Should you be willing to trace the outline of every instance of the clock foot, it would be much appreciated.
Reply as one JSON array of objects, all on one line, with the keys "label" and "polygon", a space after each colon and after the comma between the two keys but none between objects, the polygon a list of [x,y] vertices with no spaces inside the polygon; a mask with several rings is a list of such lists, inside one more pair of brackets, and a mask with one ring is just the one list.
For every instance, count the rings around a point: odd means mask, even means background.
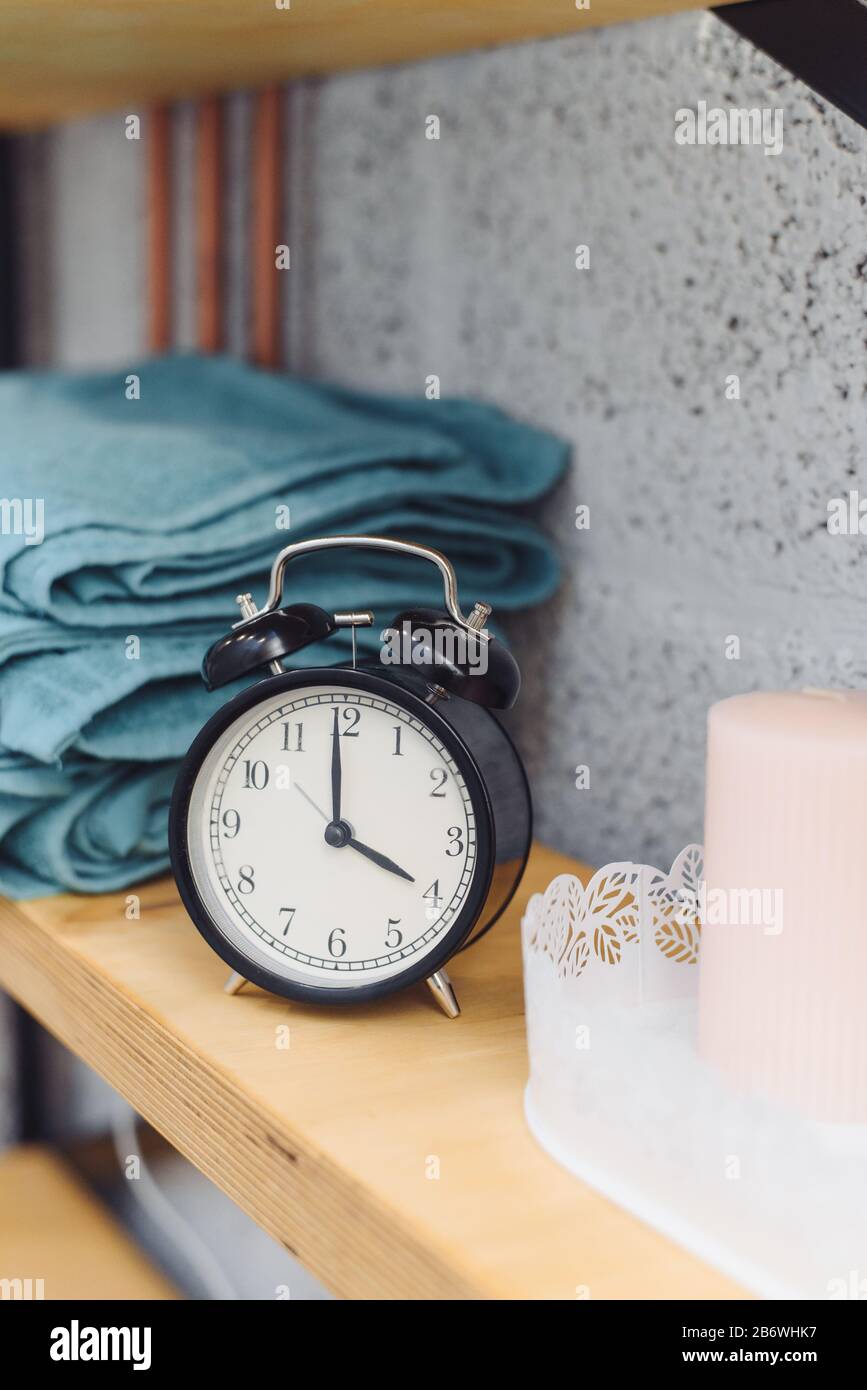
[{"label": "clock foot", "polygon": [[249,983],[244,977],[237,972],[233,971],[224,984],[224,992],[230,995],[238,994]]},{"label": "clock foot", "polygon": [[454,989],[448,975],[445,970],[441,969],[428,978],[426,982],[440,1007],[449,1018],[457,1018],[461,1012]]}]

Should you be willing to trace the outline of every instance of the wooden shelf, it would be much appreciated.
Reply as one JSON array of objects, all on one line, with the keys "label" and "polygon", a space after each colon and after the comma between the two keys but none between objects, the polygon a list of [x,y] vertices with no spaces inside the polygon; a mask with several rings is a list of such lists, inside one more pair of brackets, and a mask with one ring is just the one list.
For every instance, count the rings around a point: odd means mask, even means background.
[{"label": "wooden shelf", "polygon": [[39,1279],[44,1300],[171,1300],[179,1296],[169,1281],[152,1266],[114,1219],[57,1154],[38,1146],[24,1146],[5,1151],[0,1157],[0,1280],[31,1280],[34,1297]]},{"label": "wooden shelf", "polygon": [[[518,900],[495,931],[449,966],[464,1010],[456,1022],[442,1016],[423,986],[374,1006],[323,1010],[288,1003],[252,989],[232,998],[222,991],[227,972],[186,918],[170,880],[142,888],[140,921],[126,920],[124,894],[91,897],[60,896],[17,905],[0,900],[0,983],[67,1045],[106,1078],[148,1121],[338,1295],[357,1298],[574,1298],[577,1286],[589,1285],[592,1297],[741,1297],[734,1285],[560,1170],[534,1143],[523,1121],[522,1100],[527,1075],[518,920],[530,893],[543,888],[554,874],[581,866],[536,846]],[[290,1046],[277,1046],[288,1024]]]},{"label": "wooden shelf", "polygon": [[227,0],[0,0],[0,126],[12,129],[36,126],[99,110],[167,100],[209,92],[259,86],[308,74],[402,62],[479,47],[564,34],[577,29],[707,7],[706,0],[592,0],[589,11],[576,9],[573,0],[363,0],[292,0],[289,9],[278,9],[274,0],[248,4]]}]

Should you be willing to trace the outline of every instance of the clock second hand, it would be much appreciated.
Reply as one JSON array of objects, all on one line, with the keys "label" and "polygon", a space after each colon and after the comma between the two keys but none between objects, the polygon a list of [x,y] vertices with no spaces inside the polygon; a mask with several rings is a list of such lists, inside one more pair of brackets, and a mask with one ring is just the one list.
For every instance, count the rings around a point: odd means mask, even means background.
[{"label": "clock second hand", "polygon": [[[415,882],[415,878],[399,866],[394,861],[365,845],[347,832],[342,822],[333,822],[301,786],[296,780],[291,784],[299,793],[326,822],[326,841],[336,847],[340,848],[348,846],[388,871],[411,882]],[[333,828],[333,832],[330,839],[327,832]]]},{"label": "clock second hand", "polygon": [[300,785],[300,784],[293,780],[292,784],[295,789],[327,823],[330,823],[330,819],[326,814]]}]

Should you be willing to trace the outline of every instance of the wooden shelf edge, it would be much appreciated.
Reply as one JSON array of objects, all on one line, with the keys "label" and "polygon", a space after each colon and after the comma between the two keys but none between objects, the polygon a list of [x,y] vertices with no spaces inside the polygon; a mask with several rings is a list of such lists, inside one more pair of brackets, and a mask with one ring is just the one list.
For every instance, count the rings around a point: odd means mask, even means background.
[{"label": "wooden shelf edge", "polygon": [[[527,1073],[518,923],[528,896],[563,871],[590,872],[562,855],[536,845],[519,897],[492,934],[450,966],[465,1012],[454,1022],[439,1013],[423,986],[369,1006],[330,1010],[294,1005],[253,990],[231,999],[221,990],[226,971],[188,922],[168,879],[141,888],[141,921],[126,922],[124,893],[91,898],[63,896],[16,904],[0,901],[0,983],[47,1027],[122,1094],[158,1131],[336,1294],[357,1299],[573,1298],[577,1286],[590,1285],[594,1297],[737,1297],[742,1292],[730,1282],[563,1171],[532,1141],[523,1119],[522,1100]],[[289,1025],[292,1045],[282,1052],[274,1037]],[[443,1170],[428,1182],[431,1159]]]},{"label": "wooden shelf edge", "polygon": [[[285,1248],[341,1297],[401,1298],[410,1286],[423,1298],[464,1298],[479,1295],[438,1263],[432,1252],[395,1228],[393,1214],[382,1212],[360,1189],[356,1198],[347,1188],[347,1175],[335,1172],[328,1160],[302,1135],[277,1124],[204,1057],[191,1048],[180,1054],[175,1039],[155,1018],[118,993],[105,978],[71,960],[45,962],[29,921],[0,899],[0,978],[4,987],[70,1050],[92,1067],[155,1128]],[[348,1261],[353,1275],[344,1279],[340,1268]],[[339,1222],[340,1248],[335,1251],[333,1236]]]},{"label": "wooden shelf edge", "polygon": [[[577,9],[571,0],[515,0],[506,6],[496,0],[341,0],[295,0],[281,9],[274,2],[251,9],[231,0],[76,0],[4,0],[0,17],[0,129],[27,129],[111,109],[138,110],[147,105],[345,70],[412,62],[462,51],[564,35],[582,29],[710,7],[707,0],[591,0],[590,9]],[[714,0],[723,5],[741,0]]]}]

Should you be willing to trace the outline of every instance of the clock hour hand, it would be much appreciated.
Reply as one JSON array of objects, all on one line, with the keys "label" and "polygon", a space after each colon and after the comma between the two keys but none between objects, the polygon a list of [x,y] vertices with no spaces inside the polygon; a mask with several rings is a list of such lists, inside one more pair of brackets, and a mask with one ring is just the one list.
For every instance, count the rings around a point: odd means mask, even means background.
[{"label": "clock hour hand", "polygon": [[392,860],[358,841],[355,837],[350,837],[346,842],[348,846],[352,848],[384,869],[411,882],[415,882],[415,878],[399,866]]},{"label": "clock hour hand", "polygon": [[411,882],[416,881],[413,877],[388,857],[376,851],[354,838],[350,826],[344,821],[330,822],[325,829],[325,842],[335,848],[351,847],[362,855],[386,870]]},{"label": "clock hour hand", "polygon": [[332,849],[345,849],[347,845],[383,869],[388,869],[388,873],[396,873],[398,878],[405,878],[410,883],[415,883],[413,876],[386,855],[381,855],[377,849],[371,849],[369,845],[364,845],[352,834],[352,826],[347,826],[346,820],[329,820],[325,830],[325,844],[330,845]]},{"label": "clock hour hand", "polygon": [[340,744],[340,736],[338,718],[338,710],[336,705],[333,712],[334,718],[332,736],[331,782],[332,800],[332,823],[339,823],[341,818],[341,794],[342,774]]}]

